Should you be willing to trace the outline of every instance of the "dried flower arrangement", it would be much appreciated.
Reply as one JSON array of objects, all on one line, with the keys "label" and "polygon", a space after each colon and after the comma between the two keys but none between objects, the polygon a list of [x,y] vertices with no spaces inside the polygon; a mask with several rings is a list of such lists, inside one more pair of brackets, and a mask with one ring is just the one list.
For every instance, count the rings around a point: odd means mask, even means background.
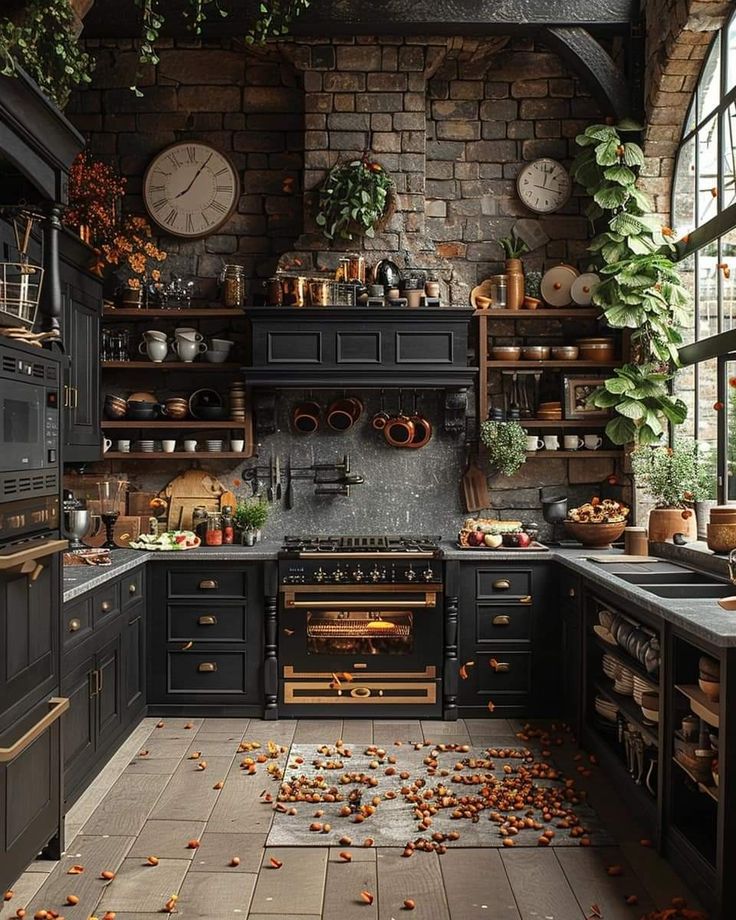
[{"label": "dried flower arrangement", "polygon": [[99,160],[92,159],[88,151],[82,151],[75,159],[69,172],[69,204],[64,213],[64,223],[78,232],[81,238],[93,245],[99,245],[112,237],[119,223],[120,201],[126,190],[126,180],[118,174],[114,168]]}]

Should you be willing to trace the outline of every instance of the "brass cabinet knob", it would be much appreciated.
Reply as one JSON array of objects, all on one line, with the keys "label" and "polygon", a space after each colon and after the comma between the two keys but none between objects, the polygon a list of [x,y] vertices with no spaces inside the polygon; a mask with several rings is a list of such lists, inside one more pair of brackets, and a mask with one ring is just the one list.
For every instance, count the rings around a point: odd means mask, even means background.
[{"label": "brass cabinet knob", "polygon": [[216,590],[218,587],[218,582],[212,579],[205,579],[199,583],[198,587],[202,590]]},{"label": "brass cabinet knob", "polygon": [[522,596],[518,599],[520,604],[528,605],[532,603],[532,597],[531,595],[527,595],[526,596]]},{"label": "brass cabinet knob", "polygon": [[493,670],[498,673],[503,673],[511,671],[511,664],[508,662],[499,661],[501,662],[496,662],[495,666]]},{"label": "brass cabinet knob", "polygon": [[135,583],[131,583],[128,588],[129,594],[132,595],[136,594],[137,590],[137,586]]},{"label": "brass cabinet knob", "polygon": [[74,618],[69,621],[68,628],[69,632],[74,632],[78,631],[81,627],[81,620],[77,618]]},{"label": "brass cabinet knob", "polygon": [[109,601],[103,601],[101,605],[101,611],[104,612],[109,612],[113,607],[112,603]]},{"label": "brass cabinet knob", "polygon": [[568,590],[568,596],[573,599],[576,595],[576,591],[574,587],[570,587]]},{"label": "brass cabinet knob", "polygon": [[510,625],[511,617],[507,615],[498,615],[493,617],[492,622],[493,626],[506,626]]},{"label": "brass cabinet knob", "polygon": [[217,620],[215,616],[211,615],[203,615],[198,618],[198,625],[207,626],[217,625]]},{"label": "brass cabinet knob", "polygon": [[492,587],[496,590],[507,590],[511,588],[510,580],[506,578],[502,578],[497,580],[492,583]]},{"label": "brass cabinet knob", "polygon": [[211,673],[217,671],[217,664],[213,662],[203,662],[198,665],[198,671],[201,673]]}]

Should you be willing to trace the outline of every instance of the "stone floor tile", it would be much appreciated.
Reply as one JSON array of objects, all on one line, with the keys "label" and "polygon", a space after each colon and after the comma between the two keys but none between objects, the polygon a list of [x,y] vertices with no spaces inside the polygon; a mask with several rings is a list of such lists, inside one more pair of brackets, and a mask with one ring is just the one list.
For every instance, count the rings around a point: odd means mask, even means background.
[{"label": "stone floor tile", "polygon": [[114,880],[105,888],[98,906],[98,911],[160,912],[166,902],[174,893],[178,893],[189,866],[189,860],[162,859],[157,867],[146,865],[139,858],[129,858],[124,861]]},{"label": "stone floor tile", "polygon": [[129,857],[139,857],[143,860],[150,855],[160,858],[183,859],[191,859],[195,856],[196,850],[186,848],[189,841],[195,839],[201,839],[206,824],[202,821],[172,820],[165,819],[159,820],[154,819],[146,822],[128,853]]}]

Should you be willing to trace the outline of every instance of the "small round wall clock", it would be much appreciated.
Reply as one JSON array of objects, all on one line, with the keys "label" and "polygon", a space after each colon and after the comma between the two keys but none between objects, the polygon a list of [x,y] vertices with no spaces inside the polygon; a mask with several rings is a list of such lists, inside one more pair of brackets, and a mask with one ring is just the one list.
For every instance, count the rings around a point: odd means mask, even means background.
[{"label": "small round wall clock", "polygon": [[175,143],[161,150],[149,164],[144,177],[143,197],[146,208],[152,220],[166,233],[179,237],[192,239],[203,237],[213,233],[227,221],[235,209],[239,198],[240,184],[237,171],[225,154],[206,142],[192,140]]},{"label": "small round wall clock", "polygon": [[523,204],[532,211],[542,214],[552,213],[564,205],[569,198],[572,190],[572,182],[569,174],[562,164],[550,158],[540,158],[523,167],[517,177],[517,192]]}]

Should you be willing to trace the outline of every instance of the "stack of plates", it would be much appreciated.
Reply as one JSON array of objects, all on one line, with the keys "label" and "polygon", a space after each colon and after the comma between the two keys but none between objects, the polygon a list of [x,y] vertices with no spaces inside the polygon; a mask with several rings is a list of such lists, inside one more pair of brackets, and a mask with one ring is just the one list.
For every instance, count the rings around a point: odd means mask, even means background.
[{"label": "stack of plates", "polygon": [[625,667],[621,666],[614,680],[614,688],[616,692],[630,697],[633,693],[633,681],[634,675],[632,671]]},{"label": "stack of plates", "polygon": [[616,704],[601,696],[596,696],[594,704],[595,710],[597,714],[607,721],[612,722],[616,722],[619,710]]},{"label": "stack of plates", "polygon": [[145,453],[154,452],[155,446],[154,440],[139,440],[138,443],[138,450]]},{"label": "stack of plates", "polygon": [[245,385],[242,383],[235,383],[230,387],[229,394],[229,402],[231,419],[235,421],[246,421],[246,406]]},{"label": "stack of plates", "polygon": [[604,626],[596,623],[593,627],[595,633],[605,642],[610,645],[615,646],[617,645],[616,640],[608,629]]},{"label": "stack of plates", "polygon": [[536,414],[539,419],[554,420],[562,420],[562,405],[560,401],[549,401],[539,403]]},{"label": "stack of plates", "polygon": [[658,689],[656,685],[648,682],[642,678],[635,674],[633,678],[633,697],[635,702],[640,706],[642,705],[642,695],[645,693],[656,693]]},{"label": "stack of plates", "polygon": [[644,718],[651,722],[659,722],[659,694],[657,690],[654,692],[645,692],[642,696],[641,708]]},{"label": "stack of plates", "polygon": [[615,680],[618,676],[622,668],[618,661],[612,656],[608,654],[604,654],[602,660],[602,668],[605,675],[612,680]]},{"label": "stack of plates", "polygon": [[208,452],[222,452],[223,448],[223,440],[205,440],[206,448]]}]

